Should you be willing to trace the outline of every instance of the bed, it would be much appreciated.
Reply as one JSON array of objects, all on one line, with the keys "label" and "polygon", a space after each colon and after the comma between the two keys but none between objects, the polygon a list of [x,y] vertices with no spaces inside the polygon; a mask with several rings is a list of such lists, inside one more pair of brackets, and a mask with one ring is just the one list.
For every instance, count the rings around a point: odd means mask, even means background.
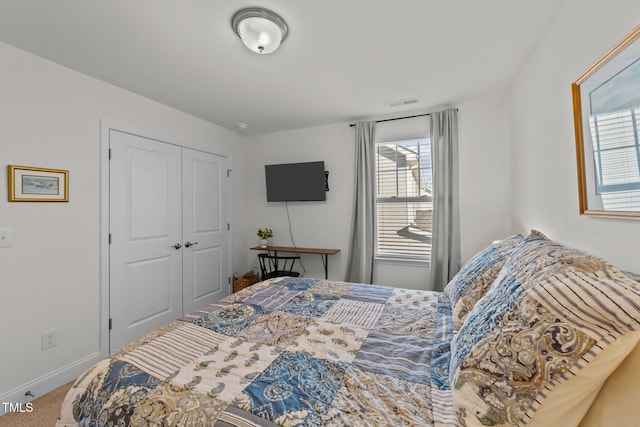
[{"label": "bed", "polygon": [[[640,285],[603,260],[551,240],[535,230],[527,236],[513,235],[489,246],[468,261],[442,293],[299,277],[276,278],[261,282],[151,332],[103,360],[79,377],[66,397],[57,426],[139,426],[161,425],[194,426],[351,426],[408,425],[429,426],[524,425],[564,426],[630,425],[629,404],[639,397],[636,381],[622,381],[638,375],[640,315]],[[623,386],[625,399],[618,399]]]}]

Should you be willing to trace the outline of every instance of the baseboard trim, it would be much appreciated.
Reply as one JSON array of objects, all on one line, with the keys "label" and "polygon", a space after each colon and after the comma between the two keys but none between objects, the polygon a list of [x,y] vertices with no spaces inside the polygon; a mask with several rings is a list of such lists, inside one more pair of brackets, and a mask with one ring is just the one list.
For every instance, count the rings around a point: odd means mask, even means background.
[{"label": "baseboard trim", "polygon": [[[4,402],[15,403],[26,403],[51,391],[75,379],[97,362],[103,358],[100,352],[98,351],[49,373],[5,393],[0,396],[0,415],[5,414],[5,407]],[[24,394],[29,391],[35,396],[29,397]]]}]

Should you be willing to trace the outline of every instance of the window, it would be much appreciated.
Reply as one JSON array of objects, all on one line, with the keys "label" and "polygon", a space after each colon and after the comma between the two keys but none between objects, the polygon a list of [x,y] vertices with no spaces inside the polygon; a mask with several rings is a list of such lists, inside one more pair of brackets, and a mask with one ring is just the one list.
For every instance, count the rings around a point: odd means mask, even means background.
[{"label": "window", "polygon": [[637,122],[640,118],[640,107],[591,115],[590,123],[594,152],[594,158],[596,174],[596,192],[601,195],[605,210],[626,210],[631,211],[640,209],[640,143],[638,135],[639,127]]},{"label": "window", "polygon": [[376,206],[376,257],[429,260],[431,251],[432,211],[432,173],[430,144],[429,139],[412,140],[380,143],[376,143],[376,183],[377,187]]}]

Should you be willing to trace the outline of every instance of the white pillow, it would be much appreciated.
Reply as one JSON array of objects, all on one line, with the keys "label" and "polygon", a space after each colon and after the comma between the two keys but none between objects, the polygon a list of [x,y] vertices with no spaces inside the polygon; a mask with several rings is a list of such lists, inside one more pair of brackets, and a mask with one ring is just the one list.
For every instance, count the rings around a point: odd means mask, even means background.
[{"label": "white pillow", "polygon": [[604,426],[627,427],[638,427],[640,410],[638,406],[640,402],[640,344],[638,344],[607,380],[580,424],[580,427],[600,427]]},{"label": "white pillow", "polygon": [[[546,398],[545,402],[526,425],[530,427],[565,427],[578,425],[585,415],[596,398],[601,401],[600,405],[606,409],[607,402],[598,395],[608,377],[615,371],[614,375],[618,373],[622,361],[637,347],[638,362],[640,362],[640,349],[637,345],[640,339],[640,331],[635,331],[621,336],[612,344],[606,348],[574,377],[567,381],[560,384],[552,390]],[[598,417],[599,419],[594,423],[581,425],[585,427],[595,427],[612,426],[621,427],[625,425],[607,418]],[[636,363],[634,374],[627,375],[627,381],[633,383],[640,393],[639,371],[640,363]],[[638,393],[636,393],[634,403],[623,407],[626,411],[615,411],[622,414],[637,410],[634,405],[638,403]],[[594,413],[591,418],[596,418],[596,411],[589,411]]]}]

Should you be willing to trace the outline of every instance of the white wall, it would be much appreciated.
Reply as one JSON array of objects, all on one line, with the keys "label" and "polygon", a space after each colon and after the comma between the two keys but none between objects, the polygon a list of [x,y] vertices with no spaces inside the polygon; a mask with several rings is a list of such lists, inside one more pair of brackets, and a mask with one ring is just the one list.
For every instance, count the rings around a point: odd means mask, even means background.
[{"label": "white wall", "polygon": [[640,222],[636,220],[606,219],[579,215],[575,145],[571,91],[570,84],[637,25],[640,14],[640,3],[636,0],[618,0],[605,2],[597,0],[569,0],[563,8],[523,67],[510,92],[511,119],[510,123],[513,146],[511,155],[510,192],[513,202],[513,226],[517,228],[538,228],[551,238],[599,255],[623,269],[640,272],[640,254],[637,243],[640,239]]},{"label": "white wall", "polygon": [[[247,234],[250,245],[258,245],[258,239],[254,232],[259,227],[271,227],[274,231],[273,245],[290,245],[287,217],[284,203],[266,203],[264,165],[269,164],[324,160],[326,168],[330,171],[330,191],[325,202],[289,202],[289,209],[296,246],[339,248],[341,253],[330,258],[329,279],[345,280],[354,187],[353,167],[354,161],[354,130],[345,123],[337,124],[249,137],[248,190],[250,216]],[[506,189],[508,147],[504,93],[459,103],[461,214],[462,253],[463,262],[496,239],[517,231],[509,226],[509,210]],[[428,289],[428,269],[424,265],[392,263],[386,261],[376,263],[373,282],[411,288]],[[376,132],[383,140],[395,134],[398,138],[418,138],[416,125],[428,125],[428,118],[422,118],[379,125]],[[303,259],[307,277],[320,277],[324,274],[319,256],[307,255]],[[249,265],[257,265],[256,253],[246,252]]]},{"label": "white wall", "polygon": [[461,257],[463,263],[469,260],[473,255],[486,247],[493,241],[523,231],[520,227],[512,225],[510,221],[511,203],[508,192],[508,162],[511,142],[508,136],[507,118],[508,114],[505,93],[497,93],[480,98],[459,103],[460,208],[461,224]]},{"label": "white wall", "polygon": [[[2,169],[0,176],[0,227],[14,227],[14,247],[0,249],[1,295],[0,302],[0,341],[2,345],[0,356],[0,397],[15,392],[22,396],[28,387],[38,395],[43,382],[59,381],[61,371],[72,369],[99,353],[100,167],[100,119],[124,125],[173,142],[230,156],[235,166],[245,164],[245,142],[243,137],[186,114],[78,73],[4,44],[0,44],[0,161]],[[7,164],[69,169],[70,197],[69,203],[7,203]],[[244,174],[233,176],[234,204],[234,225],[243,230],[246,216],[246,207]],[[41,331],[58,328],[59,346],[41,351]],[[245,233],[234,233],[234,259],[245,256],[244,250],[238,255],[238,248],[245,248],[247,244]]]},{"label": "white wall", "polygon": [[[331,248],[340,249],[340,253],[329,257],[329,278],[335,280],[343,280],[346,268],[353,194],[353,176],[352,167],[354,160],[353,131],[346,123],[337,124],[284,132],[272,133],[249,137],[249,161],[247,165],[248,200],[250,213],[249,226],[246,232],[250,247],[258,245],[257,228],[262,227],[272,228],[274,232],[273,245],[292,246],[285,203],[266,202],[265,165],[270,164],[315,161],[325,161],[325,169],[329,171],[329,185],[330,189],[324,202],[288,202],[291,224],[291,228],[296,246],[301,247]],[[302,262],[306,270],[306,277],[325,277],[320,255],[303,255]],[[246,250],[246,258],[251,266],[258,266],[257,252]]]}]

